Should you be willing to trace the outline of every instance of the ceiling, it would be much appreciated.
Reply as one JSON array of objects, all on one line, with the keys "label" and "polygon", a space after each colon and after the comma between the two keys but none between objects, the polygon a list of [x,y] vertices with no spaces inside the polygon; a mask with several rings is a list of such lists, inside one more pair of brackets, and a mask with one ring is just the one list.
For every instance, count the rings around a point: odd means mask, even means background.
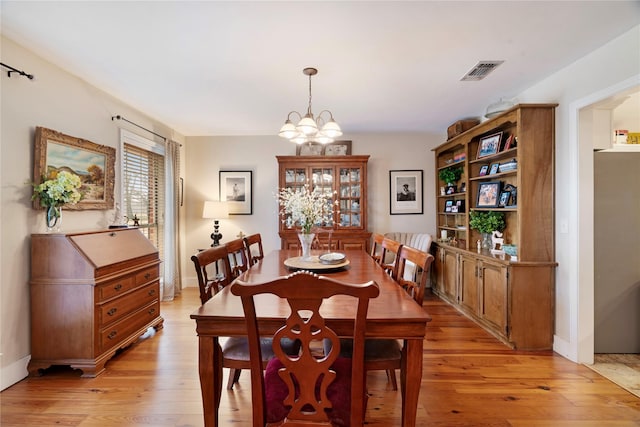
[{"label": "ceiling", "polygon": [[[415,1],[399,2],[335,1],[248,2],[184,1],[43,1],[0,1],[1,30],[3,35],[186,136],[207,135],[275,135],[291,109],[305,113],[308,97],[308,79],[301,70],[310,65],[320,71],[312,80],[313,113],[329,108],[347,136],[351,133],[372,132],[432,132],[443,135],[448,125],[462,118],[483,115],[488,105],[502,98],[512,97],[640,23],[640,1],[496,1]],[[480,60],[505,60],[482,81],[459,81]],[[12,58],[10,65],[22,70],[19,59]]]}]

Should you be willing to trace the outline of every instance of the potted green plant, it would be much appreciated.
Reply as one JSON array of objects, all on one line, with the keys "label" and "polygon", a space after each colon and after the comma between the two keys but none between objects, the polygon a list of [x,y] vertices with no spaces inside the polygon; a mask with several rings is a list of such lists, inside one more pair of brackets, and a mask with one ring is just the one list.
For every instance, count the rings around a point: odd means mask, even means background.
[{"label": "potted green plant", "polygon": [[480,211],[472,210],[470,213],[469,225],[471,229],[474,229],[482,233],[482,249],[491,249],[492,244],[491,237],[494,231],[502,232],[506,226],[504,212],[488,211]]},{"label": "potted green plant", "polygon": [[449,167],[439,171],[439,176],[440,180],[446,183],[447,185],[452,186],[459,180],[464,170],[460,167]]}]

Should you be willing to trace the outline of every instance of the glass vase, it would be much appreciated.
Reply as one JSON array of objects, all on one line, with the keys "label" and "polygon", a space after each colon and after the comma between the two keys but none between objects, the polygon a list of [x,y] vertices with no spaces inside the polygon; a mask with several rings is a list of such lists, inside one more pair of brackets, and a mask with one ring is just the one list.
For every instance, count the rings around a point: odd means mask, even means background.
[{"label": "glass vase", "polygon": [[47,206],[46,213],[46,218],[45,216],[47,232],[56,232],[60,231],[61,224],[62,206],[52,206]]},{"label": "glass vase", "polygon": [[311,247],[316,234],[312,233],[298,233],[298,237],[300,241],[301,245],[302,252],[301,261],[311,261],[312,258],[311,253]]},{"label": "glass vase", "polygon": [[482,248],[488,250],[493,249],[492,233],[482,233],[482,240],[481,244]]}]

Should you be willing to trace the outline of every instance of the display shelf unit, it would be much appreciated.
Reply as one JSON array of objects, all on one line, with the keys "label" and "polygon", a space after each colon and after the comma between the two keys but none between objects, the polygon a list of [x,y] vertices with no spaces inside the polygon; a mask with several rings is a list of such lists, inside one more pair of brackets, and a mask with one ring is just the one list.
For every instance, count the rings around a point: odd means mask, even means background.
[{"label": "display shelf unit", "polygon": [[[556,104],[520,104],[451,139],[435,149],[437,219],[436,258],[434,264],[434,291],[513,348],[529,349],[548,349],[552,347],[555,261],[554,236],[554,126]],[[504,212],[506,227],[503,234],[504,243],[516,245],[516,255],[512,257],[498,251],[477,249],[481,234],[469,226],[470,214],[472,210]],[[463,173],[454,192],[441,194],[448,184],[439,179],[439,171],[449,167],[462,167]],[[508,188],[515,197],[504,198],[505,204],[500,204],[500,192]],[[495,145],[495,135],[500,135],[499,144]],[[451,206],[463,206],[452,212]],[[508,139],[511,146],[504,147]]]},{"label": "display shelf unit", "polygon": [[[368,155],[348,155],[344,156],[276,156],[279,167],[279,188],[299,188],[308,183],[310,190],[317,189],[328,194],[333,194],[338,203],[334,211],[334,216],[331,224],[324,224],[317,229],[318,240],[323,250],[357,249],[368,250],[371,233],[367,229],[367,171]],[[298,249],[300,244],[297,235],[297,229],[288,227],[285,223],[280,222],[279,231],[282,249]]]}]

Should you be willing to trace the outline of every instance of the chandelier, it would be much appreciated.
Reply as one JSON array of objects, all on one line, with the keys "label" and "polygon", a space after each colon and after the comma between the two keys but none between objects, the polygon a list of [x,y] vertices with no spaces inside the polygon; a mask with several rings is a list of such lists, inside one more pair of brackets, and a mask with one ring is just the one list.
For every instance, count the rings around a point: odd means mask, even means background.
[{"label": "chandelier", "polygon": [[[317,142],[323,144],[331,143],[337,137],[342,135],[342,131],[329,110],[322,110],[315,119],[311,110],[312,100],[311,81],[311,77],[317,74],[318,70],[314,68],[305,68],[302,73],[309,76],[309,97],[307,113],[304,117],[296,111],[291,111],[288,115],[285,123],[280,130],[278,135],[298,144],[302,144],[308,142]],[[291,119],[292,114],[298,115],[299,121],[295,126]],[[324,119],[328,114],[328,120]]]}]

